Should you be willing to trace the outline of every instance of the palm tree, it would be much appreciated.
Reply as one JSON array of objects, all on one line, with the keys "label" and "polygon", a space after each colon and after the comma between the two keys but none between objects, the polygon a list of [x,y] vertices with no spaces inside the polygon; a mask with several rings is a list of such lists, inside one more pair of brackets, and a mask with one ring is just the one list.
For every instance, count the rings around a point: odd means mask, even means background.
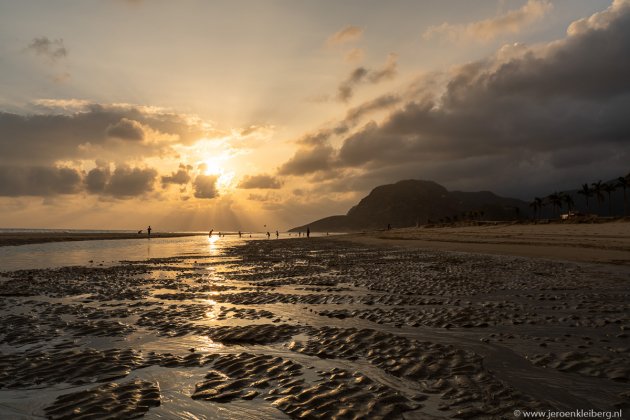
[{"label": "palm tree", "polygon": [[577,192],[579,194],[584,196],[585,198],[587,212],[588,214],[589,206],[589,198],[592,197],[593,193],[591,189],[589,188],[588,184],[582,184],[582,189]]},{"label": "palm tree", "polygon": [[561,196],[562,201],[567,205],[568,210],[569,214],[572,210],[575,204],[574,205],[574,201],[571,195],[564,193],[562,193]]},{"label": "palm tree", "polygon": [[619,187],[623,189],[623,194],[624,216],[627,216],[627,195],[626,191],[627,189],[630,185],[630,174],[629,174],[625,177],[619,177],[617,180],[617,187]]},{"label": "palm tree", "polygon": [[554,194],[550,194],[547,198],[550,203],[552,206],[552,212],[555,213],[556,207],[560,212],[562,205],[562,200],[561,195],[557,192],[552,193]]},{"label": "palm tree", "polygon": [[533,201],[528,205],[533,208],[534,212],[534,218],[537,219],[539,218],[542,208],[544,204],[543,199],[539,197],[535,197]]},{"label": "palm tree", "polygon": [[616,189],[616,185],[611,183],[607,183],[602,186],[603,191],[607,192],[608,197],[609,207],[609,216],[612,216],[612,206],[611,193],[615,191]]},{"label": "palm tree", "polygon": [[591,184],[592,188],[593,195],[596,197],[598,204],[598,209],[602,210],[601,209],[601,205],[605,199],[604,195],[603,194],[603,184],[601,180],[597,181],[599,182],[593,183]]}]

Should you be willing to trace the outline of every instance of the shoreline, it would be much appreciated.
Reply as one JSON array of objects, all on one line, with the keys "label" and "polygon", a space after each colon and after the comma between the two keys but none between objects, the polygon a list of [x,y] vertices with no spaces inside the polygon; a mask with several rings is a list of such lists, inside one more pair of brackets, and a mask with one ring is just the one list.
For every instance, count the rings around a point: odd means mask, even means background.
[{"label": "shoreline", "polygon": [[[12,232],[10,233],[0,233],[0,247],[5,246],[15,246],[59,242],[85,241],[94,240],[148,239],[145,232],[140,234],[134,233],[92,233],[70,232]],[[151,234],[151,238],[172,238],[194,236],[203,236],[203,234],[191,232],[190,233],[182,232],[155,232]]]},{"label": "shoreline", "polygon": [[624,265],[630,265],[630,222],[621,221],[602,224],[506,224],[457,227],[409,228],[351,234],[335,237],[339,240],[346,240],[367,245],[396,246],[430,250],[463,252],[483,254],[506,255],[567,261]]}]

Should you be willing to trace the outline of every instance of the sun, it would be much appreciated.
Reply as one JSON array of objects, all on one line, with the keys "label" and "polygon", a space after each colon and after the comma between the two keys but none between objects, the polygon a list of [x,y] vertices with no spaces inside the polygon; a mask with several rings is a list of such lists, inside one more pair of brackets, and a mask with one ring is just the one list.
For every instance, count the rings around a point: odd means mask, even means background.
[{"label": "sun", "polygon": [[201,162],[204,167],[203,172],[204,175],[222,175],[224,172],[224,170],[219,159],[213,158],[208,158]]},{"label": "sun", "polygon": [[202,170],[204,175],[212,175],[217,176],[216,186],[219,191],[223,193],[233,189],[234,173],[225,169],[223,159],[215,158],[207,158],[202,161],[203,168]]}]

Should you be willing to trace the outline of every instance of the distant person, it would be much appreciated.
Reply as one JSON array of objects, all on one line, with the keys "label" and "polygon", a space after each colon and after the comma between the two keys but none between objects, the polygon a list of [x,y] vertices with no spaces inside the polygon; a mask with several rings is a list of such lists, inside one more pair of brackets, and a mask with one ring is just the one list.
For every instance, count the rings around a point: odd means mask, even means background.
[{"label": "distant person", "polygon": [[279,236],[279,232],[276,230],[275,234],[276,232],[276,237],[278,240]]},{"label": "distant person", "polygon": [[266,235],[269,240],[270,237],[270,233],[271,232],[267,231]]},{"label": "distant person", "polygon": [[306,235],[308,239],[309,237],[310,239],[310,227],[307,227]]},{"label": "distant person", "polygon": [[391,230],[391,224],[388,224],[387,226],[387,230]]},{"label": "distant person", "polygon": [[298,236],[301,237],[301,231],[298,231]]},{"label": "distant person", "polygon": [[238,234],[239,238],[243,237],[242,236],[242,234],[240,230],[239,229]]},{"label": "distant person", "polygon": [[147,229],[148,236],[150,239],[151,234],[151,230],[152,230],[151,226],[149,225]]},{"label": "distant person", "polygon": [[211,237],[213,233],[213,229],[212,228],[209,232],[209,237]]}]

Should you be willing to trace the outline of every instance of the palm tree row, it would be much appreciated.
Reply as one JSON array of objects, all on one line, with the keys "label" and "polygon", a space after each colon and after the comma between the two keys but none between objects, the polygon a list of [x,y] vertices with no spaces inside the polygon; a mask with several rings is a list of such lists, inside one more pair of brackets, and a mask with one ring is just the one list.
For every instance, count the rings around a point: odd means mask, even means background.
[{"label": "palm tree row", "polygon": [[[602,204],[608,199],[608,215],[612,217],[612,201],[611,194],[618,189],[623,189],[623,199],[624,215],[628,215],[628,200],[627,191],[630,186],[630,173],[625,176],[618,177],[616,181],[604,183],[600,180],[590,184],[584,183],[576,193],[584,197],[587,213],[589,210],[589,199],[594,197],[598,204],[598,209],[601,209]],[[533,210],[534,214],[534,218],[538,219],[541,214],[544,207],[551,204],[553,215],[560,214],[565,203],[570,214],[575,206],[572,196],[565,192],[555,192],[545,197],[535,197],[529,205]]]}]

